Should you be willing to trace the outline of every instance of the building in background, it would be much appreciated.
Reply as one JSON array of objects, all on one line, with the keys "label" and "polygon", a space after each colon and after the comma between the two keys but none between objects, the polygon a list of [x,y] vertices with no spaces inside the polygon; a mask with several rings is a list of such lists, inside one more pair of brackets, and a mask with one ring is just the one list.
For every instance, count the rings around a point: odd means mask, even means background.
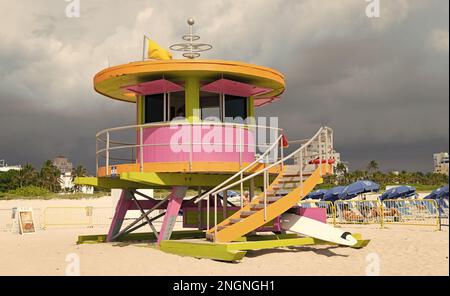
[{"label": "building in background", "polygon": [[23,168],[19,165],[17,165],[11,166],[4,162],[6,161],[2,159],[0,159],[0,172],[6,172],[10,170],[14,170],[18,171],[22,169]]},{"label": "building in background", "polygon": [[73,173],[73,164],[69,160],[69,159],[63,156],[59,156],[54,158],[52,162],[55,167],[59,169],[61,173],[60,180],[60,186],[63,191],[73,191],[80,192],[86,194],[93,194],[94,190],[93,186],[75,186],[74,181],[73,183],[74,178]]},{"label": "building in background", "polygon": [[58,168],[61,172],[62,174],[69,173],[71,174],[72,173],[73,165],[71,162],[69,162],[68,158],[67,158],[63,156],[59,156],[55,158],[52,160],[54,166]]},{"label": "building in background", "polygon": [[448,177],[449,173],[449,156],[448,152],[440,152],[442,153],[437,153],[433,154],[434,166],[434,173],[438,173],[447,175]]},{"label": "building in background", "polygon": [[[343,173],[344,172],[340,172],[336,171],[336,168],[339,163],[343,164],[347,172],[349,171],[348,164],[347,162],[342,162],[340,153],[333,149],[333,152],[329,155],[329,159],[334,159],[333,167],[335,172],[335,174],[339,175]],[[325,148],[326,145],[324,141],[320,141],[322,142],[314,142],[310,144],[311,150],[316,151],[317,151],[318,154],[319,149],[323,149],[320,151],[326,151]],[[309,156],[305,155],[307,156],[304,156],[304,164],[306,164],[317,159],[318,155],[313,155]],[[331,144],[332,146],[331,140],[328,144],[327,150],[331,150]],[[295,161],[298,162],[298,160]]]}]

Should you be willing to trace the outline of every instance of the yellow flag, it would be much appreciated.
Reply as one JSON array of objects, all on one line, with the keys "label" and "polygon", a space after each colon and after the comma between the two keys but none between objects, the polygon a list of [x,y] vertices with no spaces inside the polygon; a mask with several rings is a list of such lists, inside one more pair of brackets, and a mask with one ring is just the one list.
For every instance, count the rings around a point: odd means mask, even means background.
[{"label": "yellow flag", "polygon": [[149,59],[169,60],[173,59],[171,53],[167,50],[158,45],[157,43],[150,39],[148,39],[148,52],[147,54]]}]

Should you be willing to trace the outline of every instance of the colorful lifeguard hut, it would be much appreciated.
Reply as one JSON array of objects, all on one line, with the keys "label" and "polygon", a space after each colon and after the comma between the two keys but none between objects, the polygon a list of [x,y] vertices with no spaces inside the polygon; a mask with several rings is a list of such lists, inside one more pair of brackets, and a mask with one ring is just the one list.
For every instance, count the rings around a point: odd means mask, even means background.
[{"label": "colorful lifeguard hut", "polygon": [[[201,38],[193,33],[194,20],[189,18],[189,33],[183,37],[184,43],[172,45],[171,50],[182,51],[184,59],[171,59],[170,53],[152,43],[148,53],[160,59],[149,59],[144,56],[142,61],[111,67],[103,70],[94,76],[94,87],[97,92],[111,98],[136,105],[136,124],[104,130],[96,134],[96,177],[77,178],[75,183],[90,185],[101,188],[122,190],[108,234],[102,235],[79,236],[79,243],[88,241],[105,242],[140,240],[154,241],[155,246],[166,252],[190,256],[230,261],[241,260],[247,250],[327,243],[361,247],[369,242],[326,224],[326,209],[305,209],[298,206],[298,202],[323,181],[322,177],[333,172],[333,130],[322,126],[310,139],[289,142],[283,130],[269,119],[262,123],[255,117],[255,108],[278,101],[285,88],[285,77],[274,69],[240,62],[199,59],[201,52],[211,49],[211,45],[197,42]],[[137,190],[146,188],[167,189],[167,195],[161,199],[155,199]],[[129,210],[140,210],[140,217],[124,225],[126,215]],[[186,230],[174,231],[174,225],[181,214]],[[241,197],[228,200],[228,190],[238,191]],[[143,227],[149,227],[151,232],[135,232]],[[194,197],[186,198],[187,191],[196,193]],[[248,192],[249,200],[244,200],[244,192]],[[163,221],[157,227],[154,222],[159,219]],[[144,55],[146,49],[144,37]]]}]

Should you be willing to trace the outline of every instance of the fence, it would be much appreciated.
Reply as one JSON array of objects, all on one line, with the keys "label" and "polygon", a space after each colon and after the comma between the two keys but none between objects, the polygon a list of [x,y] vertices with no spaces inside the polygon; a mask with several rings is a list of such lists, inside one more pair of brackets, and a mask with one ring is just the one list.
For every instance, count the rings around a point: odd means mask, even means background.
[{"label": "fence", "polygon": [[382,217],[381,213],[380,204],[378,201],[335,201],[335,219],[336,223],[343,224],[382,224]]},{"label": "fence", "polygon": [[439,212],[437,204],[435,200],[406,200],[386,200],[382,202],[383,207],[384,223],[389,224],[415,225],[432,226],[439,226]]},{"label": "fence", "polygon": [[[19,232],[19,225],[17,217],[17,213],[15,214],[13,208],[0,208],[0,232],[10,232],[12,231]],[[35,227],[35,229],[43,229],[43,211],[38,208],[32,208]]]},{"label": "fence", "polygon": [[321,207],[327,209],[327,222],[331,224],[377,224],[382,227],[386,224],[429,226],[439,227],[444,226],[448,226],[448,215],[449,211],[448,201],[444,200],[438,204],[435,200],[427,200],[406,199],[402,200],[385,200],[382,203],[376,200],[370,201],[365,200],[361,201],[336,201],[333,205],[331,202],[317,201],[301,201],[298,206],[305,207]]},{"label": "fence", "polygon": [[[114,213],[114,207],[47,207],[44,212],[44,228],[61,227],[105,227],[111,224]],[[141,212],[138,210],[130,210],[125,217],[123,225],[124,227],[141,216]],[[161,211],[154,211],[149,216],[149,218],[153,218],[159,215]],[[155,224],[161,223],[163,219],[162,217],[152,222]],[[181,221],[182,217],[178,215],[177,222]]]},{"label": "fence", "polygon": [[440,226],[449,226],[449,200],[447,199],[438,199],[437,202],[439,213]]},{"label": "fence", "polygon": [[[386,224],[431,226],[440,227],[449,225],[449,207],[448,200],[386,200],[381,203],[378,201],[338,201],[334,203],[323,201],[301,201],[298,206],[306,208],[326,208],[327,223],[335,225],[338,224],[379,224],[381,227]],[[33,208],[33,214],[36,229],[42,229],[58,227],[106,227],[110,225],[114,214],[114,207],[48,207],[43,210],[37,208]],[[0,208],[0,232],[18,231],[18,226],[17,216],[14,217],[12,208]],[[125,226],[141,215],[141,212],[132,210],[128,212],[125,218],[124,225]],[[149,218],[152,218],[160,214],[160,211],[154,211]],[[162,223],[162,217],[154,221],[155,224]],[[178,215],[177,222],[181,221],[182,217]]]}]

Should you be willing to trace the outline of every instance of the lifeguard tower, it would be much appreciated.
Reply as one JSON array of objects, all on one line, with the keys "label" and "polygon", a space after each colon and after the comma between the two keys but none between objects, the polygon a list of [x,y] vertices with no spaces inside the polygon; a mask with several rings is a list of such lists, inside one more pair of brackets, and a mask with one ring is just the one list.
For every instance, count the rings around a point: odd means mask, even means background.
[{"label": "lifeguard tower", "polygon": [[[324,175],[333,173],[333,131],[327,127],[320,127],[314,136],[306,140],[289,142],[283,130],[269,120],[263,123],[254,116],[258,107],[278,101],[285,89],[284,75],[274,69],[240,62],[199,59],[201,52],[211,49],[211,45],[197,42],[201,38],[193,33],[194,19],[188,19],[189,33],[183,37],[184,43],[172,45],[171,50],[182,51],[185,59],[146,59],[105,69],[94,76],[94,87],[97,92],[113,99],[136,105],[136,125],[105,129],[96,135],[96,177],[77,178],[76,183],[110,189],[119,187],[122,191],[108,235],[80,236],[79,243],[87,241],[110,242],[128,240],[150,240],[163,251],[184,255],[230,261],[240,260],[248,250],[320,243],[331,243],[357,247],[368,243],[355,235],[336,229],[324,223],[325,209],[302,209],[296,204],[320,183]],[[169,193],[162,199],[154,199],[136,190],[145,188],[168,189]],[[125,226],[124,218],[128,210],[140,210],[141,216]],[[173,231],[177,217],[182,214],[183,226],[189,230]],[[232,202],[227,198],[229,189],[237,191],[241,195]],[[187,190],[196,192],[195,197],[186,199]],[[142,227],[149,227],[149,233],[135,232]],[[159,219],[163,220],[158,230],[153,222]],[[250,199],[247,203],[242,196],[247,190]]]}]

